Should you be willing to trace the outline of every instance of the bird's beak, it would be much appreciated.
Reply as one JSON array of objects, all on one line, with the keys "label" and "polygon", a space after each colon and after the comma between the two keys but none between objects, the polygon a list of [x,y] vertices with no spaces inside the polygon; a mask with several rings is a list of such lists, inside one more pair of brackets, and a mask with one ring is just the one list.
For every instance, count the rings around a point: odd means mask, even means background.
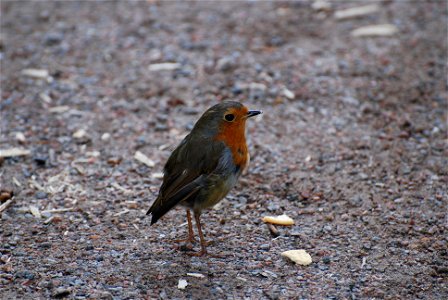
[{"label": "bird's beak", "polygon": [[249,112],[248,110],[247,117],[248,118],[264,113],[262,111],[256,110],[250,110]]}]

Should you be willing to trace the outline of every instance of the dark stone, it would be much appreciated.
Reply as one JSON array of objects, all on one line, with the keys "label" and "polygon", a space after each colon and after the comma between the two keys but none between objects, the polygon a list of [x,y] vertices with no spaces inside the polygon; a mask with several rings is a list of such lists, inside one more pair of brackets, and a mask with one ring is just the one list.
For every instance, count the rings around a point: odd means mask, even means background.
[{"label": "dark stone", "polygon": [[35,279],[35,274],[29,271],[20,271],[15,274],[16,279],[17,278],[21,278],[31,280]]},{"label": "dark stone", "polygon": [[33,159],[36,163],[37,165],[41,166],[45,166],[48,159],[48,155],[44,153],[35,153],[33,157]]},{"label": "dark stone", "polygon": [[231,91],[234,95],[238,95],[243,93],[243,91],[244,91],[242,87],[238,85],[234,85],[231,89]]},{"label": "dark stone", "polygon": [[38,199],[46,199],[48,196],[49,195],[45,192],[41,191],[37,191],[35,194],[35,197]]},{"label": "dark stone", "polygon": [[71,293],[71,289],[63,287],[60,287],[56,289],[52,295],[52,297],[57,298],[62,298],[66,297]]},{"label": "dark stone", "polygon": [[48,242],[43,242],[45,243],[40,243],[38,246],[39,248],[44,249],[50,249],[52,247],[52,243]]},{"label": "dark stone", "polygon": [[64,38],[64,36],[62,33],[56,32],[49,32],[51,33],[47,33],[44,37],[44,44],[47,46],[51,46],[59,44]]},{"label": "dark stone", "polygon": [[322,262],[326,264],[329,264],[331,261],[330,257],[326,256],[322,258]]}]

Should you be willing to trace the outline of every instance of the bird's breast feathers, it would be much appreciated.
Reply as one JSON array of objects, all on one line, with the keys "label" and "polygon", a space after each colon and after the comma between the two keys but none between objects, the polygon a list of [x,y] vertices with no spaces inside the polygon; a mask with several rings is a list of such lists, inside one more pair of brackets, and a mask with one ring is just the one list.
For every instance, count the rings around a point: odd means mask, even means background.
[{"label": "bird's breast feathers", "polygon": [[244,129],[244,124],[241,124],[242,128],[232,128],[231,130],[228,128],[223,128],[217,136],[215,140],[223,142],[226,147],[231,151],[232,156],[234,165],[242,171],[246,168],[249,160],[248,150],[247,148]]}]

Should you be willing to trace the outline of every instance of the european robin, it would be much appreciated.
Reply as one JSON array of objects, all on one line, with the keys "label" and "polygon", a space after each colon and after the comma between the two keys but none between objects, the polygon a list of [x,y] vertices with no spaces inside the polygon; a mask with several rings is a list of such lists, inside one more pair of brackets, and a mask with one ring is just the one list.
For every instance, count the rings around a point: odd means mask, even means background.
[{"label": "european robin", "polygon": [[190,254],[196,256],[206,255],[206,244],[201,227],[200,216],[202,211],[213,206],[223,199],[234,186],[242,172],[248,165],[250,159],[246,143],[245,132],[245,125],[248,118],[261,114],[262,111],[250,110],[240,102],[226,101],[213,106],[206,111],[196,123],[193,129],[182,141],[172,153],[164,167],[164,177],[158,196],[147,213],[152,215],[151,225],[156,222],[171,209],[179,204],[186,207],[189,234],[185,241],[191,244],[194,240],[194,236],[190,209],[193,211],[201,244],[201,251]]}]

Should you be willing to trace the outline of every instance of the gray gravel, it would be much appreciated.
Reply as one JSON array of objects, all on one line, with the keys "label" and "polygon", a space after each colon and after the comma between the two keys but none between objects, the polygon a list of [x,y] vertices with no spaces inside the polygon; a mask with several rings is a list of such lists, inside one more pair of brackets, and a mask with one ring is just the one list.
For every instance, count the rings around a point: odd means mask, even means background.
[{"label": "gray gravel", "polygon": [[[126,2],[1,2],[1,149],[19,147],[31,150],[31,155],[0,159],[0,181],[4,202],[12,189],[15,200],[0,215],[0,299],[363,299],[448,299],[447,170],[447,9],[444,1],[379,1],[379,11],[364,17],[337,22],[333,16],[335,10],[358,5],[353,2],[331,2],[330,10],[313,11],[310,2],[166,2],[152,1]],[[156,195],[161,182],[160,173],[168,156],[205,109],[219,101],[232,99],[264,112],[263,117],[248,125],[251,164],[249,171],[222,204],[203,215],[206,238],[215,241],[208,250],[225,258],[191,257],[172,241],[186,234],[185,211],[175,209],[152,227],[144,215]],[[352,38],[349,32],[361,26],[386,23],[394,24],[400,32],[392,37]],[[297,266],[281,257],[281,251],[304,248],[313,258],[311,266]],[[276,234],[261,221],[262,216],[286,213],[295,220],[295,226],[276,228]],[[156,163],[152,169],[132,158],[138,149]],[[49,75],[42,78],[23,76],[23,69],[48,70]],[[169,70],[151,70],[149,65],[170,63]],[[30,212],[29,205],[37,207],[43,217],[39,219]],[[177,288],[179,279],[186,279],[189,285],[183,290]],[[186,273],[202,273],[204,278],[190,277]]]}]

